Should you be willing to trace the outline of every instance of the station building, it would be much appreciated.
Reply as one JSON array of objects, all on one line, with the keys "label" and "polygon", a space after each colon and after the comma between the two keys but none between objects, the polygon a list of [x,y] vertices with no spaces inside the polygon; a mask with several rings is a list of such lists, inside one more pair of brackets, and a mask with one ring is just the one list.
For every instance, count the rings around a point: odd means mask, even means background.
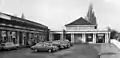
[{"label": "station building", "polygon": [[55,30],[51,31],[50,32],[49,36],[51,36],[49,38],[51,41],[56,40],[62,40],[67,39],[72,42],[75,43],[82,42],[86,43],[84,42],[93,43],[108,43],[109,41],[110,36],[110,32],[107,30],[102,30],[104,29],[101,30],[97,28],[98,26],[97,22],[96,17],[93,10],[92,4],[90,4],[89,7],[87,15],[86,14],[85,18],[81,17],[72,22],[69,23],[65,25],[65,30],[61,31],[63,30],[59,31],[53,31]]},{"label": "station building", "polygon": [[49,31],[48,27],[39,23],[38,23],[25,19],[23,13],[21,17],[18,17],[14,16],[4,13],[0,13],[0,43],[7,42],[13,42],[14,44],[25,45],[23,46],[28,45],[34,43],[40,42],[41,41],[45,41],[49,40],[48,37]]}]

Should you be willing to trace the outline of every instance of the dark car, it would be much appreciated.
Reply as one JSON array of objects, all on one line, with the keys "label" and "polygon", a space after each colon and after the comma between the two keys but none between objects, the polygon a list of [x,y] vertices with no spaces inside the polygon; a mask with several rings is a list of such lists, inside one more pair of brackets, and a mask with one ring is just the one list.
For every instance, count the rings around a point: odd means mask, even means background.
[{"label": "dark car", "polygon": [[66,44],[64,44],[59,41],[53,41],[52,43],[56,46],[60,47],[58,48],[61,49],[65,48]]},{"label": "dark car", "polygon": [[52,43],[37,43],[37,44],[31,47],[31,51],[32,50],[36,52],[40,51],[44,51],[53,52],[58,50],[58,47],[53,45]]},{"label": "dark car", "polygon": [[73,42],[72,44],[69,40],[64,40],[64,43],[65,41],[68,45],[73,46]]},{"label": "dark car", "polygon": [[60,41],[61,44],[64,45],[64,48],[68,48],[72,46],[67,42],[63,41]]}]

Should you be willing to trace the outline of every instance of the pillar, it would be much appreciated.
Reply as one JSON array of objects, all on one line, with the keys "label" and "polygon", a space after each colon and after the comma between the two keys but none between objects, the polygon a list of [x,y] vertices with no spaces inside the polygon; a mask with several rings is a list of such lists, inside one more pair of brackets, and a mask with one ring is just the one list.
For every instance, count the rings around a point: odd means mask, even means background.
[{"label": "pillar", "polygon": [[19,32],[18,30],[17,33],[17,44],[19,44],[19,38],[20,40]]},{"label": "pillar", "polygon": [[74,43],[74,33],[71,33],[71,42]]},{"label": "pillar", "polygon": [[93,43],[96,43],[96,33],[93,33]]},{"label": "pillar", "polygon": [[60,34],[60,40],[65,40],[63,38],[63,34]]},{"label": "pillar", "polygon": [[82,33],[82,38],[83,42],[87,42],[86,41],[85,33]]},{"label": "pillar", "polygon": [[25,34],[26,33],[22,32],[22,45],[24,45],[24,40]]},{"label": "pillar", "polygon": [[53,41],[53,34],[51,32],[49,35],[49,41]]},{"label": "pillar", "polygon": [[109,42],[109,38],[108,33],[105,33],[105,43],[108,43]]}]

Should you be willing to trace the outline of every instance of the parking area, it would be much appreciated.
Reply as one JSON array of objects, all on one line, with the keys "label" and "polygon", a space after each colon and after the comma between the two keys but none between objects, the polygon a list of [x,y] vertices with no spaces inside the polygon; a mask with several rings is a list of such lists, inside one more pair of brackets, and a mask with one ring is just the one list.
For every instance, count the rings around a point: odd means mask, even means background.
[{"label": "parking area", "polygon": [[31,48],[25,48],[16,50],[6,51],[0,52],[0,58],[99,58],[98,55],[99,51],[100,53],[101,44],[75,44],[75,45],[67,49],[63,49],[52,53],[46,52],[33,52],[29,49]]}]

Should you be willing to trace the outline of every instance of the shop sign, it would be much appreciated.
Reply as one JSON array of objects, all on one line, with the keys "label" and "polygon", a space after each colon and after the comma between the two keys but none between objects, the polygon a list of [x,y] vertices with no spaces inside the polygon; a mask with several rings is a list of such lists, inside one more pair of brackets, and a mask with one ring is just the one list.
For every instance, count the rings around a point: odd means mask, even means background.
[{"label": "shop sign", "polygon": [[9,35],[7,36],[11,36],[11,34],[9,30],[7,34]]},{"label": "shop sign", "polygon": [[6,31],[2,31],[2,36],[5,37],[6,35]]},{"label": "shop sign", "polygon": [[99,36],[104,36],[104,34],[96,34]]},{"label": "shop sign", "polygon": [[92,38],[92,36],[88,36],[88,38]]},{"label": "shop sign", "polygon": [[15,38],[16,35],[15,32],[12,32],[12,38]]}]

